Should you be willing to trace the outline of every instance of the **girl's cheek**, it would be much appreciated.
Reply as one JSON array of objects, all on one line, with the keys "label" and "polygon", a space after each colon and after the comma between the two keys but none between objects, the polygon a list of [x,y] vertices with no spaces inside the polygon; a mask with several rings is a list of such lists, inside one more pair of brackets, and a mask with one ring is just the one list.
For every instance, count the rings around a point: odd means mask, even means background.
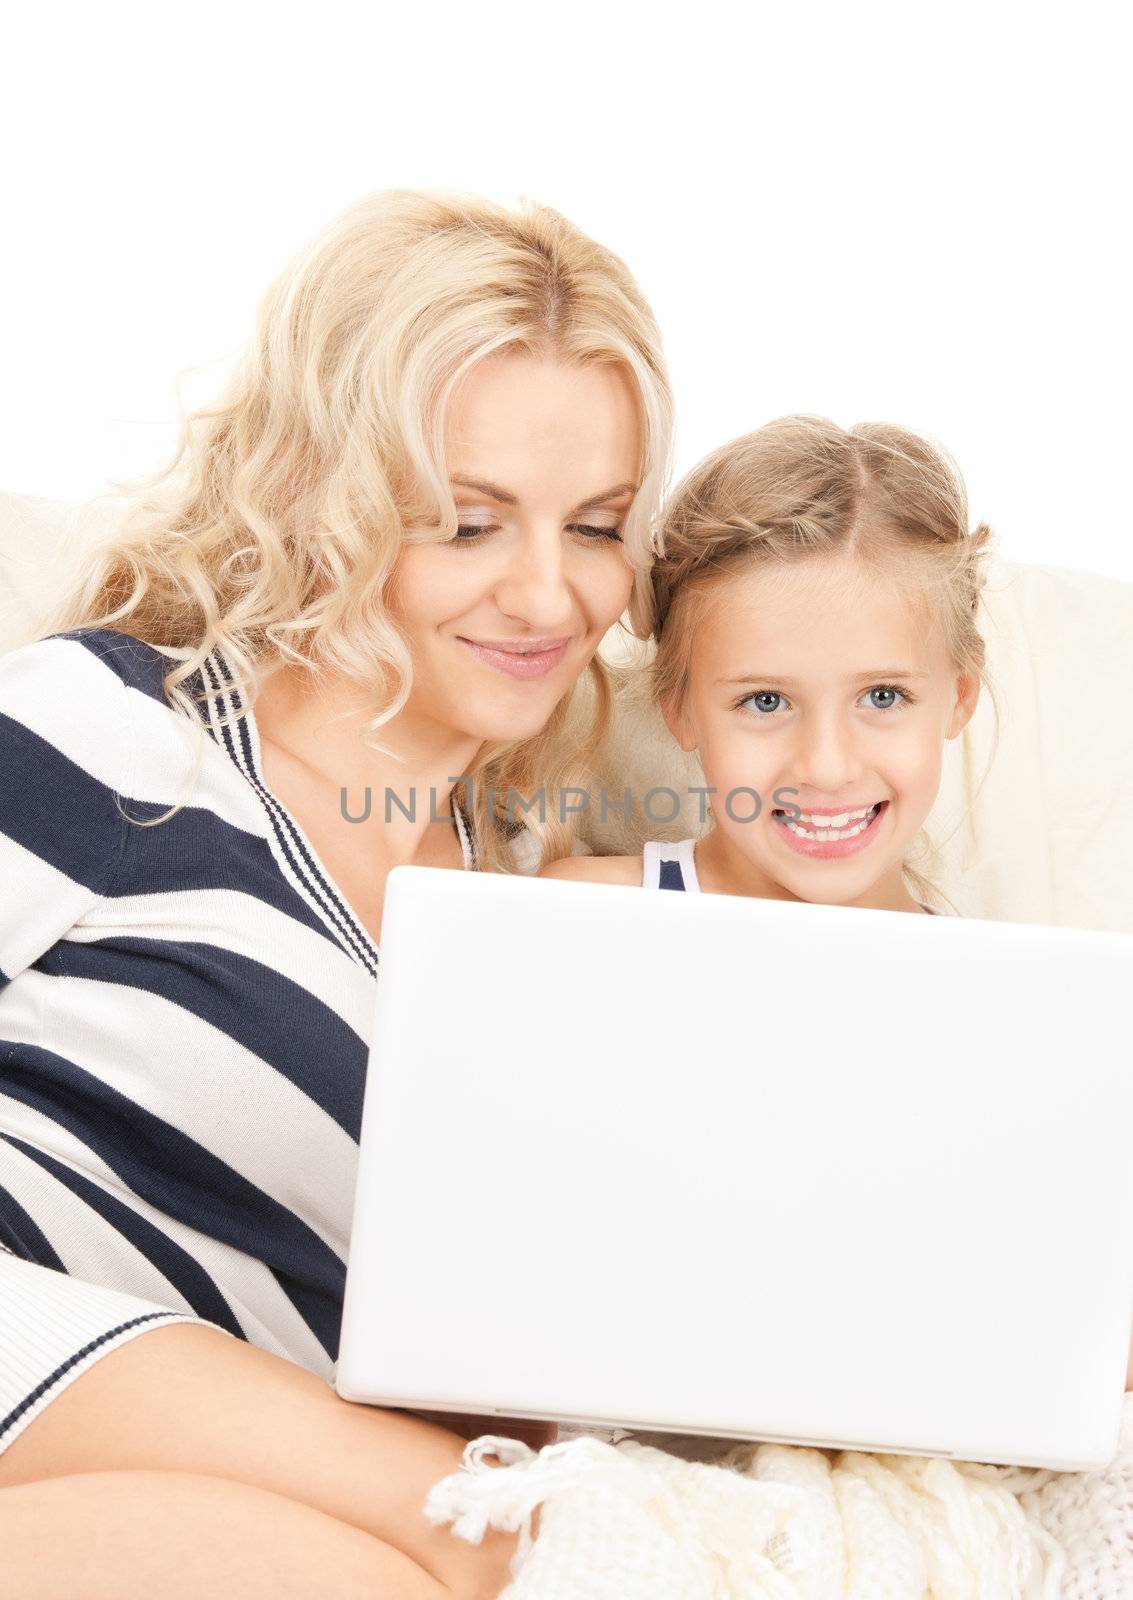
[{"label": "girl's cheek", "polygon": [[895,758],[892,764],[896,774],[900,774],[909,788],[913,790],[921,790],[937,785],[940,779],[942,766],[942,742],[935,727],[920,727],[901,752],[895,752]]},{"label": "girl's cheek", "polygon": [[718,792],[713,798],[718,807],[723,807],[724,797],[731,791],[735,791],[733,807],[738,816],[748,817],[756,804],[748,790],[759,795],[760,815],[769,816],[775,802],[772,797],[775,786],[792,780],[783,778],[783,763],[751,739],[733,737],[710,741],[700,754],[707,782],[715,786]]}]

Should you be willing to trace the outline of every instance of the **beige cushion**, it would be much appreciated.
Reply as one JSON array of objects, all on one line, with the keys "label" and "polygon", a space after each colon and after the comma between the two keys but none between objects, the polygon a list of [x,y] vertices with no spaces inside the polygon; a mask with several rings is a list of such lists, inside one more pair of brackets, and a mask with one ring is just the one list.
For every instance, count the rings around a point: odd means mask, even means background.
[{"label": "beige cushion", "polygon": [[[963,734],[946,744],[941,791],[925,826],[934,851],[921,868],[964,916],[1133,932],[1133,584],[1074,570],[992,560],[979,618],[1001,719],[995,750],[996,708],[985,694]],[[681,751],[641,692],[643,651],[622,637],[621,646],[605,650],[622,662],[614,728],[594,776],[618,797],[629,782],[639,807],[648,788],[666,785],[680,794],[705,781],[696,760]],[[639,850],[641,828],[628,828],[612,809],[604,826],[595,807],[586,820],[584,835],[598,854]],[[646,828],[646,836],[672,839],[698,832],[695,796],[679,825]],[[667,801],[657,796],[653,810],[663,816]]]},{"label": "beige cushion", "polygon": [[42,634],[41,624],[47,611],[70,587],[79,574],[85,557],[100,540],[113,532],[121,501],[113,500],[91,503],[60,502],[26,495],[0,494],[0,653]]},{"label": "beige cushion", "polygon": [[[924,869],[962,915],[1133,932],[1133,584],[1074,570],[992,561],[981,616],[991,673],[1002,713],[998,749],[993,752],[996,719],[992,703],[985,695],[966,731],[945,746],[943,786],[927,824],[937,855]],[[636,827],[611,810],[603,825],[596,793],[582,825],[583,839],[599,853],[637,851],[641,836],[683,837],[696,810],[685,810],[683,826],[640,826],[642,798],[652,786],[684,790],[704,781],[697,762],[682,753],[643,694],[642,650],[617,629],[608,636],[602,653],[617,665],[619,688],[614,725],[594,775],[616,800],[628,785],[639,813]],[[38,634],[38,620],[76,573],[86,552],[113,527],[115,503],[87,506],[0,494],[0,652]]]}]

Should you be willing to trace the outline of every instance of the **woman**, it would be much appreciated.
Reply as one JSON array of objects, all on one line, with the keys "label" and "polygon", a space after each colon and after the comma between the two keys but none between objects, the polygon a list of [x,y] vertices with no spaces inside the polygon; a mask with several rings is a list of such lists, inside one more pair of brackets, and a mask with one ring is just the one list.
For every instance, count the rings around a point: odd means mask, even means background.
[{"label": "woman", "polygon": [[610,690],[594,652],[606,629],[647,594],[651,525],[669,468],[670,394],[655,321],[621,262],[551,210],[400,191],[363,199],[301,252],[266,297],[247,357],[217,404],[188,418],[174,463],[136,495],[132,518],[44,637],[0,660],[0,873],[11,886],[0,911],[0,1383],[0,1529],[7,1581],[21,1596],[74,1594],[80,1561],[86,1594],[179,1594],[496,1595],[515,1542],[501,1533],[472,1548],[424,1522],[425,1492],[460,1462],[464,1438],[432,1420],[340,1402],[327,1382],[333,1371],[385,875],[398,862],[512,871],[570,852],[560,805],[511,828],[494,815],[486,791],[557,794],[604,733]]}]

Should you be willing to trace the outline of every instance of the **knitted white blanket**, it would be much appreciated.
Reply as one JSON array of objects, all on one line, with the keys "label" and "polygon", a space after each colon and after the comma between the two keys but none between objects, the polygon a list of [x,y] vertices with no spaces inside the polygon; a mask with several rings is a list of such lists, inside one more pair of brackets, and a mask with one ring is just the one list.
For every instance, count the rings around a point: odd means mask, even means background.
[{"label": "knitted white blanket", "polygon": [[[488,1527],[521,1533],[508,1584],[499,1600],[843,1600],[1133,1600],[1133,1395],[1126,1395],[1120,1451],[1108,1468],[1097,1473],[1059,1473],[917,1457],[716,1441],[715,1460],[688,1460],[673,1451],[700,1444],[670,1435],[628,1436],[610,1444],[593,1437],[574,1438],[534,1452],[517,1440],[485,1435],[467,1445],[463,1467],[431,1488],[424,1508],[429,1521],[477,1544]],[[531,1538],[531,1514],[541,1505],[537,1538]],[[643,1442],[663,1437],[668,1449]]]}]

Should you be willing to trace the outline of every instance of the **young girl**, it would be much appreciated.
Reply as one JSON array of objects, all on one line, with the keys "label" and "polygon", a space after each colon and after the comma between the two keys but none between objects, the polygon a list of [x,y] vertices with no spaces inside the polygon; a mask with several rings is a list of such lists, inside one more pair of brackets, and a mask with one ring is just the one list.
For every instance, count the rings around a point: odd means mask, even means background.
[{"label": "young girl", "polygon": [[[575,857],[549,863],[543,875],[924,913],[935,910],[924,900],[933,888],[909,863],[915,840],[939,790],[944,742],[958,736],[974,712],[985,675],[985,651],[975,619],[991,535],[986,523],[969,532],[965,487],[953,463],[927,441],[900,427],[872,423],[845,430],[819,417],[791,415],[723,446],[695,467],[677,487],[661,524],[661,553],[653,569],[653,615],[634,622],[657,642],[648,686],[681,749],[695,751],[703,770],[711,829],[673,844],[648,839],[641,856]],[[680,819],[702,827],[691,796]]]}]

